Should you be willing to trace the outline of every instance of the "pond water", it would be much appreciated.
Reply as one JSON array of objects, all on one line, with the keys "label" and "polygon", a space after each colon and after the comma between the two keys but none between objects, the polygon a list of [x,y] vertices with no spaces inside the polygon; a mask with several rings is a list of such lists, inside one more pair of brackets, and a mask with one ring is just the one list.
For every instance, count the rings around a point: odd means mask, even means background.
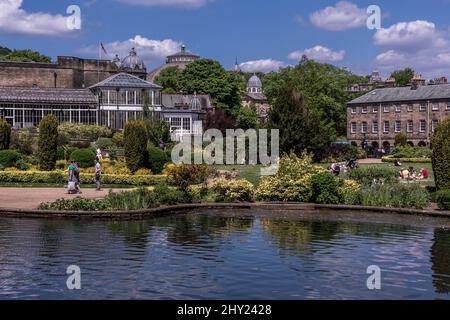
[{"label": "pond water", "polygon": [[[450,221],[446,220],[365,213],[256,211],[242,210],[207,210],[141,221],[121,222],[23,219],[0,218],[0,299],[273,299],[450,299]],[[67,277],[66,270],[69,265],[78,265],[81,270],[81,290],[68,290],[66,283]],[[381,290],[368,290],[366,269],[371,265],[377,265],[381,270]]]}]

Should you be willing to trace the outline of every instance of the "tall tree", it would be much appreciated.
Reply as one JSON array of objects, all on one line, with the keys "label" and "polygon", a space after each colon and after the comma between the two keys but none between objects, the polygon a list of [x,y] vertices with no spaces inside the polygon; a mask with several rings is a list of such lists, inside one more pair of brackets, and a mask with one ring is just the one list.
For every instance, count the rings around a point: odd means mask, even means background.
[{"label": "tall tree", "polygon": [[124,145],[126,162],[127,166],[133,174],[135,172],[139,169],[144,167],[146,161],[145,156],[146,158],[147,143],[148,139],[146,126],[143,120],[132,120],[127,122],[124,132]]},{"label": "tall tree", "polygon": [[39,150],[39,166],[41,170],[47,171],[51,171],[55,169],[57,156],[58,130],[58,123],[55,115],[51,114],[42,118],[39,124],[39,140],[38,144]]},{"label": "tall tree", "polygon": [[414,76],[415,72],[413,69],[408,67],[402,70],[397,70],[392,73],[390,76],[396,80],[396,85],[399,86],[408,86],[411,82]]},{"label": "tall tree", "polygon": [[219,62],[207,59],[200,59],[188,65],[183,72],[182,78],[180,83],[182,88],[191,94],[196,93],[202,93],[211,95],[212,101],[215,107],[223,109],[231,109],[240,105],[241,99],[239,86],[233,73],[226,72]]},{"label": "tall tree", "polygon": [[49,63],[51,62],[51,58],[47,56],[43,55],[38,52],[30,50],[15,50],[5,55],[0,57],[0,60],[5,61],[26,62],[38,62]]},{"label": "tall tree", "polygon": [[164,88],[163,91],[165,93],[176,93],[182,90],[182,88],[180,84],[180,82],[182,75],[182,70],[178,67],[169,67],[167,68],[162,70],[160,74],[155,78],[155,83],[162,86]]},{"label": "tall tree", "polygon": [[293,151],[297,153],[308,152],[312,152],[316,160],[320,159],[325,155],[328,144],[336,138],[336,133],[333,127],[333,123],[329,121],[323,112],[308,101],[295,87],[293,83],[287,81],[279,91],[279,97],[275,102],[269,114],[269,119],[268,124],[269,128],[280,130],[280,151],[287,153]]}]

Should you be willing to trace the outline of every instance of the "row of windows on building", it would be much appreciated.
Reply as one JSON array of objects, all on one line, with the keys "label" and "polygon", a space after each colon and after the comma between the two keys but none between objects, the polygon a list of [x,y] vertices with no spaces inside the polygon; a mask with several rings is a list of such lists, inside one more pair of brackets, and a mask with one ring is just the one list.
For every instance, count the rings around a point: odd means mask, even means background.
[{"label": "row of windows on building", "polygon": [[152,91],[130,90],[102,90],[100,94],[100,103],[103,105],[140,105],[144,104],[144,98],[147,94],[149,105],[156,106],[161,105],[161,92],[156,90]]},{"label": "row of windows on building", "polygon": [[[420,120],[417,127],[419,133],[426,133],[427,129],[427,120]],[[406,133],[414,133],[414,129],[415,125],[413,120],[408,120],[406,123]],[[394,122],[394,133],[401,133],[403,128],[403,123],[399,120]],[[383,121],[383,133],[389,134],[391,129],[391,121]],[[362,122],[360,125],[360,133],[369,133],[369,126],[368,122]],[[379,125],[378,121],[372,121],[372,130],[371,132],[375,134],[379,132]],[[358,131],[358,124],[355,122],[351,122],[351,133],[355,135]],[[434,132],[438,125],[438,120],[431,120],[431,131]]]},{"label": "row of windows on building", "polygon": [[[396,104],[392,105],[383,105],[383,113],[389,113],[393,110],[398,113],[402,112],[404,106],[400,104]],[[440,103],[431,103],[431,111],[441,111]],[[419,111],[423,112],[427,111],[427,103],[422,103],[418,105]],[[369,113],[369,106],[363,106],[359,108],[361,109],[361,114],[365,114]],[[407,104],[406,107],[407,112],[414,112],[414,104]],[[378,113],[380,106],[372,106],[370,110],[373,113]],[[358,107],[352,105],[351,109],[351,113],[354,114],[358,113]],[[450,101],[445,106],[445,111],[450,111]]]}]

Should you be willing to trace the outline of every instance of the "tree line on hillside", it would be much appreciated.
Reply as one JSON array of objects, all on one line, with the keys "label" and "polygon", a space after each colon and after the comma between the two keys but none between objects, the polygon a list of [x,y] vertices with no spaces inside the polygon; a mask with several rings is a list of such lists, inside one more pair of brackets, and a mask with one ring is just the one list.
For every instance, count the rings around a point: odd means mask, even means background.
[{"label": "tree line on hillside", "polygon": [[51,58],[38,52],[29,49],[25,50],[12,50],[6,47],[0,46],[0,61],[23,62],[38,62],[49,63],[51,62]]}]

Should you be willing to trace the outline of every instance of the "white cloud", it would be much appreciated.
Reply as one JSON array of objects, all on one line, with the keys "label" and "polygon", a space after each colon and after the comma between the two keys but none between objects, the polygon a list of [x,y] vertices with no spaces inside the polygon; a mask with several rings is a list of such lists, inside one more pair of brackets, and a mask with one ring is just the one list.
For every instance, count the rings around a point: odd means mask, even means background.
[{"label": "white cloud", "polygon": [[[137,53],[145,62],[147,66],[147,69],[152,69],[151,65],[156,66],[163,63],[167,55],[177,53],[180,49],[181,43],[171,39],[158,40],[149,39],[137,34],[136,36],[125,41],[118,41],[107,43],[103,43],[109,55],[108,58],[112,59],[116,53],[122,59],[128,55],[133,46],[136,49]],[[79,49],[78,51],[84,54],[93,55],[98,55],[98,45],[92,45]]]},{"label": "white cloud", "polygon": [[289,54],[288,59],[295,60],[299,61],[304,54],[309,58],[321,62],[333,62],[342,61],[345,56],[345,50],[338,51],[334,51],[326,47],[318,45],[312,48],[306,49],[302,51],[296,51]]},{"label": "white cloud", "polygon": [[331,31],[341,31],[361,27],[366,25],[367,17],[368,17],[365,9],[361,9],[356,5],[347,1],[339,1],[335,7],[330,6],[315,12],[310,15],[310,20],[313,25],[319,28]]},{"label": "white cloud", "polygon": [[256,60],[244,62],[238,65],[243,72],[265,72],[276,71],[285,66],[285,63],[283,62],[271,59],[262,59],[260,60]]},{"label": "white cloud", "polygon": [[0,0],[0,31],[2,32],[18,34],[39,35],[48,35],[55,36],[69,34],[75,32],[67,27],[67,17],[60,15],[53,15],[46,13],[39,12],[33,13],[28,12],[21,8],[22,6],[23,0]]},{"label": "white cloud", "polygon": [[388,28],[383,28],[377,31],[374,36],[374,42],[376,46],[393,48],[399,50],[414,50],[426,47],[442,47],[446,45],[447,41],[441,32],[437,30],[434,23],[421,20],[409,22],[402,22],[395,24]]},{"label": "white cloud", "polygon": [[374,43],[386,51],[377,55],[374,62],[375,66],[386,73],[389,73],[397,69],[408,67],[412,67],[418,72],[429,78],[441,76],[448,76],[450,73],[450,43],[447,38],[448,34],[437,29],[434,23],[421,20],[407,22],[400,22],[388,28],[378,30],[374,36]]},{"label": "white cloud", "polygon": [[117,0],[123,3],[131,4],[132,5],[155,6],[172,6],[179,7],[196,8],[201,7],[212,1],[213,0]]}]

